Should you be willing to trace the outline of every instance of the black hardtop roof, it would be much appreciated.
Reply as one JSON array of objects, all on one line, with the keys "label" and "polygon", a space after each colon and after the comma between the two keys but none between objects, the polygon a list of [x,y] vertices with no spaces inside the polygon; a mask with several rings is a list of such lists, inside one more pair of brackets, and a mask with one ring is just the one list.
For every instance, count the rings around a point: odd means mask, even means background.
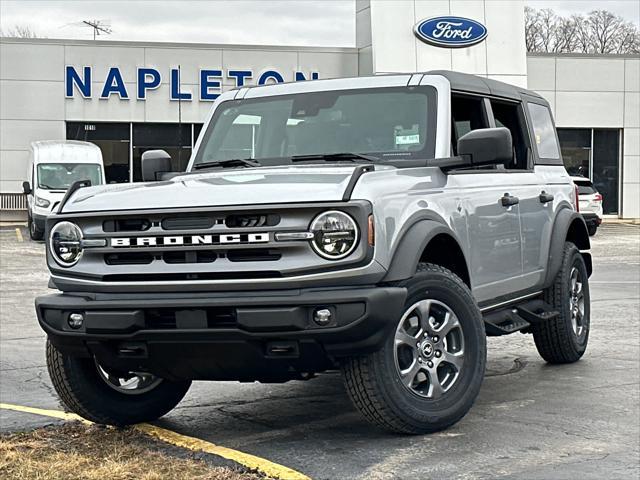
[{"label": "black hardtop roof", "polygon": [[429,74],[443,76],[449,80],[452,90],[488,95],[521,100],[523,94],[543,99],[539,94],[533,91],[495,80],[470,74],[444,70],[435,70],[427,72]]}]

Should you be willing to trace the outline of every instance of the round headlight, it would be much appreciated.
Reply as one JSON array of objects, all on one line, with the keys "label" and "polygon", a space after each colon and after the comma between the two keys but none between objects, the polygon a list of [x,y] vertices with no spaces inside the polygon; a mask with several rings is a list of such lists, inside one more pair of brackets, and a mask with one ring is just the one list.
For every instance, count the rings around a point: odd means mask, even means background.
[{"label": "round headlight", "polygon": [[75,224],[70,222],[64,221],[55,225],[52,229],[50,235],[50,250],[54,258],[61,266],[70,267],[79,261],[82,255],[82,230]]},{"label": "round headlight", "polygon": [[335,260],[343,258],[351,254],[357,245],[358,239],[358,228],[356,223],[352,217],[341,211],[327,211],[317,216],[311,224],[311,231],[314,237],[311,243],[315,251],[321,256],[325,258]]}]

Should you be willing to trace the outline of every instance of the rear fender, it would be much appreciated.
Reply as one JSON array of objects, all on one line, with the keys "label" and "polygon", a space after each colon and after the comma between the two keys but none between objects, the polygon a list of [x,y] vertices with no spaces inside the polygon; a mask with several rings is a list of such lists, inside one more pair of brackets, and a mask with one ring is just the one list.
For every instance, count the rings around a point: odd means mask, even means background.
[{"label": "rear fender", "polygon": [[561,267],[565,242],[571,241],[579,248],[587,266],[587,271],[590,277],[592,270],[592,263],[591,254],[585,251],[590,249],[590,242],[587,227],[582,215],[569,208],[564,208],[556,215],[550,244],[549,255],[547,266],[547,273],[545,279],[545,287],[552,284]]}]

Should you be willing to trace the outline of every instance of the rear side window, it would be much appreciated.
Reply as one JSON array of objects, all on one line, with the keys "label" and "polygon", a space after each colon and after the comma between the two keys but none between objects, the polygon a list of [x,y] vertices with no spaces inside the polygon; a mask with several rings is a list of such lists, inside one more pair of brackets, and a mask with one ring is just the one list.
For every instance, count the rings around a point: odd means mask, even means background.
[{"label": "rear side window", "polygon": [[549,159],[559,159],[560,157],[556,134],[549,109],[545,106],[529,102],[528,107],[532,123],[534,134],[534,141],[539,157]]},{"label": "rear side window", "polygon": [[457,143],[458,139],[473,130],[489,127],[487,121],[482,98],[478,97],[465,96],[461,95],[452,95],[451,103],[452,115],[452,147],[455,155],[457,152]]},{"label": "rear side window", "polygon": [[527,137],[522,116],[521,104],[499,101],[491,99],[491,106],[493,113],[496,127],[504,127],[510,130],[512,136],[514,156],[513,161],[505,168],[525,170],[529,168],[527,154],[528,146],[525,140]]}]

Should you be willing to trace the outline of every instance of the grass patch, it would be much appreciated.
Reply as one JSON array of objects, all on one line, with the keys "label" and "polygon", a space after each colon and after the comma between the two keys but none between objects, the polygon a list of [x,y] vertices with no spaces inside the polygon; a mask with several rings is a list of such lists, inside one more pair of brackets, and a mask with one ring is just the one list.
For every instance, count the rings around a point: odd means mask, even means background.
[{"label": "grass patch", "polygon": [[0,478],[8,480],[44,479],[61,480],[81,479],[92,480],[146,480],[175,479],[211,480],[265,480],[262,475],[245,472],[231,467],[216,465],[225,461],[210,455],[182,449],[160,442],[132,429],[117,429],[93,425],[89,426],[74,422],[60,426],[47,427],[24,433],[0,434]]}]

